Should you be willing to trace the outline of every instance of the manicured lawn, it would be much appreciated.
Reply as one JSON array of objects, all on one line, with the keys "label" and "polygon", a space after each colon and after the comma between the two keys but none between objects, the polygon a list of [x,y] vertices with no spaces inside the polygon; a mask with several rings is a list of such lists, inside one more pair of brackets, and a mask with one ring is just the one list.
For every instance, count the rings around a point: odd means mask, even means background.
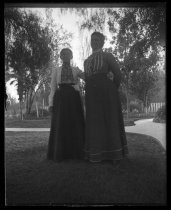
[{"label": "manicured lawn", "polygon": [[8,128],[50,128],[51,120],[49,117],[48,119],[34,120],[21,120],[23,121],[19,120],[5,120],[5,127]]},{"label": "manicured lawn", "polygon": [[82,204],[86,205],[97,204],[111,204],[152,205],[164,205],[166,202],[166,157],[164,149],[159,144],[159,143],[150,137],[137,134],[127,134],[129,150],[129,155],[121,164],[119,168],[115,169],[110,162],[105,162],[93,164],[83,161],[67,161],[56,163],[46,160],[46,155],[49,132],[5,132],[5,149],[6,153],[5,157],[6,175],[6,201],[7,205],[36,205],[75,204]]},{"label": "manicured lawn", "polygon": [[[5,120],[5,127],[8,128],[50,128],[51,120],[49,117],[48,119],[34,120],[22,120],[24,121],[18,120]],[[130,125],[128,126],[134,125],[134,120],[132,119],[126,120],[125,118],[124,123],[125,121],[125,126],[126,126]]]}]

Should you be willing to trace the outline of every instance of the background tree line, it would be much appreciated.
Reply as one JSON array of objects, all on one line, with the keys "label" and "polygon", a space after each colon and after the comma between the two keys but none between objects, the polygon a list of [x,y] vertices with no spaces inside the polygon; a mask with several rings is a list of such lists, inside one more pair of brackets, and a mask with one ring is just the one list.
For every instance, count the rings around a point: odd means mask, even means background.
[{"label": "background tree line", "polygon": [[[122,77],[122,81],[120,89],[121,98],[123,105],[129,115],[131,98],[133,97],[142,102],[144,108],[147,107],[153,97],[158,93],[164,94],[162,88],[165,76],[165,72],[160,65],[160,60],[162,60],[160,53],[165,47],[165,27],[166,23],[165,10],[165,4],[159,6],[146,8],[142,7],[128,8],[61,8],[61,14],[68,12],[77,14],[80,20],[78,24],[80,32],[80,54],[82,62],[91,54],[90,39],[90,32],[97,30],[103,33],[108,32],[110,36],[110,47],[103,50],[111,53],[115,56],[121,67]],[[55,26],[51,13],[51,9],[45,9],[46,19],[44,22],[34,14],[26,12],[22,10],[13,8],[5,8],[5,61],[6,79],[14,78],[17,83],[20,106],[22,112],[22,103],[25,102],[26,114],[30,113],[33,102],[41,98],[46,103],[50,89],[49,85],[50,81],[50,75],[53,68],[59,64],[59,54],[60,46],[64,44],[69,45],[69,41],[72,36],[61,27]],[[84,94],[84,84],[82,83],[82,91]]]},{"label": "background tree line", "polygon": [[16,82],[17,88],[17,92],[19,96],[20,110],[21,118],[23,118],[23,106],[25,106],[25,114],[26,116],[30,114],[33,103],[39,98],[42,98],[43,103],[48,103],[48,97],[50,90],[49,86],[51,74],[52,69],[54,69],[56,65],[59,65],[59,54],[60,46],[66,44],[69,46],[69,39],[71,36],[71,34],[65,32],[61,26],[55,28],[52,20],[50,14],[50,9],[46,9],[46,22],[43,22],[36,14],[29,12],[16,8],[10,8],[6,7],[5,10],[5,67],[6,83],[9,79],[13,78],[12,83]]},{"label": "background tree line", "polygon": [[[94,8],[88,10],[76,8],[76,12],[83,15],[84,19],[80,27],[81,30],[88,30],[92,32],[95,30],[103,32],[107,29],[112,38],[110,42],[111,46],[110,48],[104,50],[113,54],[120,64],[122,75],[122,83],[120,89],[121,98],[123,102],[126,101],[126,106],[127,114],[129,114],[130,108],[130,101],[132,96],[142,102],[144,109],[147,108],[153,96],[159,92],[164,93],[161,87],[164,84],[165,68],[160,66],[160,60],[164,59],[161,58],[160,51],[165,50],[165,27],[166,25],[165,8],[164,4],[158,7],[148,8],[123,8],[119,9],[113,8]],[[87,15],[89,11],[89,17]]]}]

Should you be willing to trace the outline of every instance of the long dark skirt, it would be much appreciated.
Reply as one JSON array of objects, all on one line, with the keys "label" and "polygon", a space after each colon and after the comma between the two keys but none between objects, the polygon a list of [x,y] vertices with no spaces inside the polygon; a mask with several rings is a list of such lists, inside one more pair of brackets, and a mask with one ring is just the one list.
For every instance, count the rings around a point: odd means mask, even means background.
[{"label": "long dark skirt", "polygon": [[54,95],[53,104],[53,112],[51,120],[51,127],[48,147],[47,158],[51,160],[57,161],[61,161],[67,159],[82,159],[84,154],[83,148],[84,144],[84,139],[85,131],[84,133],[85,126],[83,108],[81,98],[79,92],[75,90],[72,86],[68,85],[61,85],[59,89],[57,89]]},{"label": "long dark skirt", "polygon": [[116,84],[109,79],[107,77],[105,74],[97,74],[89,77],[86,81],[86,119],[85,142],[85,158],[92,161],[111,160],[122,159],[128,152],[126,136],[124,128],[124,123],[123,119],[121,106],[118,89],[117,90]]}]

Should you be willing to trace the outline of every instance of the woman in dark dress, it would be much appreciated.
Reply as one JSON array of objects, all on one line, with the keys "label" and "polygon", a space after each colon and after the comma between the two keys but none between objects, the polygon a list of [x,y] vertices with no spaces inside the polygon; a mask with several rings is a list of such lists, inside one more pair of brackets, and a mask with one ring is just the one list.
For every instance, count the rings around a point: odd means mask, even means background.
[{"label": "woman in dark dress", "polygon": [[62,66],[57,69],[55,69],[52,75],[51,86],[51,92],[49,98],[49,108],[52,113],[51,120],[51,127],[48,146],[47,159],[56,161],[60,161],[68,159],[79,159],[83,158],[84,153],[83,149],[84,141],[84,134],[85,136],[84,130],[85,126],[83,108],[79,90],[78,77],[81,77],[82,71],[75,67],[71,67],[70,62],[72,58],[72,52],[69,48],[65,48],[60,52],[60,57],[63,62]]},{"label": "woman in dark dress", "polygon": [[[92,162],[99,162],[103,160],[111,160],[115,163],[118,162],[114,160],[121,160],[128,152],[126,136],[124,128],[124,123],[123,119],[120,99],[118,90],[120,83],[121,79],[121,75],[119,67],[113,55],[110,53],[103,52],[102,48],[104,44],[104,35],[98,32],[94,32],[91,36],[91,45],[93,53],[85,60],[84,65],[86,90],[85,88],[86,114],[86,119],[85,142],[85,158]],[[113,76],[113,81],[109,77],[111,73]]]}]

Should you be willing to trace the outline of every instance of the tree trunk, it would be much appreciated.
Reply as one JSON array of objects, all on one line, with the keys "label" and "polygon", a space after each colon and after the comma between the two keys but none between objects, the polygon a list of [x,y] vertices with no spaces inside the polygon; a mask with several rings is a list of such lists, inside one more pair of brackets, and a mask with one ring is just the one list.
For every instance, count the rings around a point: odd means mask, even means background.
[{"label": "tree trunk", "polygon": [[20,107],[20,119],[23,120],[22,105],[22,101],[21,100],[19,101]]},{"label": "tree trunk", "polygon": [[32,92],[30,93],[29,102],[29,107],[28,112],[29,110],[28,114],[32,113],[31,112],[32,102]]},{"label": "tree trunk", "polygon": [[29,115],[31,113],[32,103],[33,105],[34,96],[32,96],[32,91],[30,95],[27,99],[27,100],[26,104],[27,103],[26,109],[27,107],[26,111],[26,115]]},{"label": "tree trunk", "polygon": [[125,91],[126,91],[126,95],[127,107],[127,120],[129,117],[130,108],[129,101],[129,95],[128,88],[126,88]]},{"label": "tree trunk", "polygon": [[144,96],[144,113],[147,114],[147,106],[148,108],[147,101],[147,93],[145,93]]},{"label": "tree trunk", "polygon": [[29,112],[29,93],[27,91],[26,98],[26,116],[28,116]]},{"label": "tree trunk", "polygon": [[44,99],[43,97],[43,101],[42,110],[42,116],[43,116],[44,104]]},{"label": "tree trunk", "polygon": [[147,111],[147,95],[145,101],[146,101],[145,105],[146,109],[146,116],[148,114]]},{"label": "tree trunk", "polygon": [[25,102],[25,114],[27,114],[28,106],[28,93],[26,93]]},{"label": "tree trunk", "polygon": [[38,107],[36,99],[35,102],[36,106],[37,118],[39,118],[39,112]]}]

